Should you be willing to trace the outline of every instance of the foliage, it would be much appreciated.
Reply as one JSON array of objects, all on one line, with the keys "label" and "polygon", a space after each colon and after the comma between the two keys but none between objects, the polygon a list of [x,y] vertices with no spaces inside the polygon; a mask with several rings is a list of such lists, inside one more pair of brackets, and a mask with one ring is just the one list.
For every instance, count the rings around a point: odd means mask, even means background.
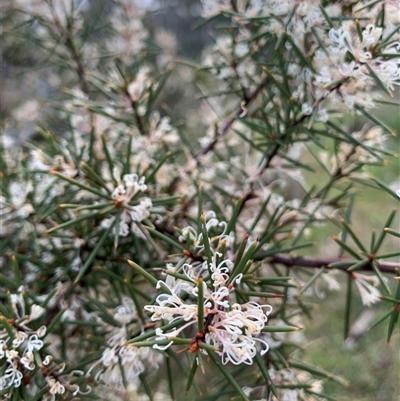
[{"label": "foliage", "polygon": [[[332,400],[322,387],[326,380],[349,386],[348,380],[305,362],[301,354],[304,320],[315,315],[307,296],[333,290],[346,298],[343,317],[345,339],[349,334],[355,290],[365,307],[384,301],[387,312],[373,325],[386,324],[388,342],[399,323],[400,265],[392,260],[400,255],[393,247],[400,234],[395,226],[396,210],[379,214],[380,231],[370,233],[368,245],[352,226],[357,208],[357,194],[366,187],[399,201],[398,183],[387,183],[376,171],[394,160],[385,140],[396,133],[376,112],[381,104],[397,110],[393,95],[400,82],[399,4],[390,0],[341,2],[309,1],[203,0],[203,23],[214,26],[215,43],[205,50],[200,64],[176,58],[175,37],[152,24],[152,14],[137,1],[92,2],[83,0],[16,0],[5,8],[5,48],[24,52],[37,67],[47,66],[48,76],[38,78],[51,94],[45,108],[34,98],[12,112],[5,122],[2,146],[1,210],[0,365],[0,395],[9,400],[104,399],[156,395],[150,383],[159,377],[157,393],[179,400],[182,377],[189,399]],[[168,99],[176,85],[184,93],[189,81],[197,82],[203,105],[184,122],[174,119]],[[37,120],[36,135],[18,144],[11,137],[26,119]],[[317,231],[328,223],[338,233],[327,248],[326,231]],[[307,187],[305,175],[317,177],[315,185]],[[346,288],[342,290],[339,275],[346,276]],[[319,256],[321,245],[328,251]]]}]

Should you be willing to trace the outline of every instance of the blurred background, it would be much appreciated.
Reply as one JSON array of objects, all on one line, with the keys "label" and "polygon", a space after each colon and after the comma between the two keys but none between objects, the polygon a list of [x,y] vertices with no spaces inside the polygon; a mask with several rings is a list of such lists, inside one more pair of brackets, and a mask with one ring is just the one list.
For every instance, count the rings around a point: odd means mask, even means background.
[{"label": "blurred background", "polygon": [[[354,308],[351,312],[353,322],[357,321],[359,328],[353,325],[351,339],[343,340],[344,292],[311,293],[307,301],[316,311],[312,320],[308,320],[304,331],[307,341],[302,352],[309,362],[348,379],[351,383],[348,389],[333,383],[325,383],[325,392],[343,401],[400,401],[400,339],[399,330],[393,335],[390,344],[385,343],[387,324],[380,325],[366,333],[367,328],[385,314],[388,306],[380,304],[364,311],[358,293],[354,292]],[[58,118],[53,106],[67,96],[60,89],[60,82],[73,81],[66,74],[50,63],[45,53],[41,52],[38,46],[29,41],[29,27],[23,24],[17,28],[12,0],[2,3],[1,62],[0,69],[1,83],[0,114],[3,140],[20,144],[34,135],[36,124],[41,124],[62,135],[64,122]],[[145,19],[151,30],[159,30],[170,47],[175,63],[163,97],[165,108],[184,129],[185,135],[194,147],[198,147],[197,138],[204,135],[208,125],[199,111],[206,106],[201,97],[201,88],[211,82],[205,75],[188,66],[199,62],[206,47],[214,42],[216,33],[214,26],[222,21],[214,21],[210,24],[201,25],[202,6],[200,0],[141,0],[141,6],[153,13]],[[397,203],[381,191],[359,186],[357,194],[358,210],[353,216],[352,225],[367,245],[373,229],[381,230],[382,213],[387,216]],[[101,42],[107,36],[106,17],[108,12],[113,6],[113,2],[106,0],[87,0],[87,16],[93,23],[95,41]],[[337,234],[337,227],[328,225],[314,230],[309,239],[328,238],[319,251],[325,255],[336,256],[338,251],[330,237]],[[400,190],[400,158],[395,162],[374,172],[385,182],[393,183],[392,190]],[[400,107],[383,106],[376,112],[397,135],[400,130]],[[360,116],[348,115],[348,122],[357,130],[366,123]],[[399,134],[387,141],[388,148],[400,154]],[[387,251],[392,252],[400,248],[400,242],[391,237],[385,243]],[[310,186],[317,181],[318,177],[310,173],[305,179]],[[400,229],[399,213],[392,227]],[[113,64],[114,60],[104,59],[104,65]],[[344,290],[346,284],[343,276],[340,280]],[[86,61],[90,67],[90,54]],[[400,100],[398,91],[394,99]]]}]

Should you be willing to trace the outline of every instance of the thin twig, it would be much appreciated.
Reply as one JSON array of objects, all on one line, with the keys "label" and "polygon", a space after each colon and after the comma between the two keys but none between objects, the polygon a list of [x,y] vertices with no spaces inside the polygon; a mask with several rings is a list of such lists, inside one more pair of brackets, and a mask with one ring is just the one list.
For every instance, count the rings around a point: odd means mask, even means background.
[{"label": "thin twig", "polygon": [[[284,265],[288,267],[301,267],[318,268],[327,267],[333,263],[344,262],[355,263],[358,261],[349,259],[337,258],[326,258],[294,256],[285,254],[275,254],[268,259],[268,263],[275,263]],[[396,273],[396,269],[400,271],[400,263],[390,262],[383,262],[379,263],[375,261],[376,265],[382,273]],[[360,270],[372,271],[372,261],[367,264]],[[257,260],[257,255],[255,255],[254,259]]]},{"label": "thin twig", "polygon": [[[269,168],[272,160],[277,154],[279,150],[281,145],[277,143],[273,148],[269,155],[265,159],[264,164],[260,167],[259,171],[255,177],[254,180],[261,176],[264,171]],[[343,80],[333,87],[326,93],[318,99],[316,99],[313,105],[313,110],[317,108],[322,102],[322,101],[326,99],[328,95],[334,92],[339,90],[341,86],[346,80]],[[289,128],[293,128],[298,126],[306,120],[310,116],[303,114],[298,118],[291,123]],[[287,134],[285,133],[283,137]]]},{"label": "thin twig", "polygon": [[250,94],[246,100],[242,102],[235,112],[232,117],[228,118],[223,125],[212,142],[200,152],[192,158],[198,163],[200,157],[208,153],[213,150],[216,145],[221,138],[227,133],[233,124],[236,119],[243,113],[244,109],[252,103],[256,98],[263,88],[267,83],[269,79],[268,77],[265,77],[255,90]]},{"label": "thin twig", "polygon": [[126,93],[131,100],[131,106],[134,113],[135,118],[137,123],[137,125],[139,132],[143,137],[146,133],[144,129],[143,122],[138,110],[137,103],[133,100],[132,100],[128,91],[127,89],[126,92]]},{"label": "thin twig", "polygon": [[75,69],[79,79],[82,92],[86,94],[90,93],[89,92],[89,86],[86,77],[86,73],[82,61],[69,32],[68,32],[64,43],[66,47],[69,51],[73,60],[75,61],[76,65]]}]

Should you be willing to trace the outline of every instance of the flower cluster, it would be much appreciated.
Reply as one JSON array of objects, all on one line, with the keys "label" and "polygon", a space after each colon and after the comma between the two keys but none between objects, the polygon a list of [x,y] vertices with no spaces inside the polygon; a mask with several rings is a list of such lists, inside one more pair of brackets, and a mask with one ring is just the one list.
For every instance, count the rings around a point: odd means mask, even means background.
[{"label": "flower cluster", "polygon": [[[118,185],[113,190],[111,195],[114,200],[116,209],[121,209],[119,216],[119,221],[117,224],[120,236],[127,236],[131,230],[134,233],[140,236],[144,236],[137,227],[136,223],[140,222],[149,217],[152,206],[152,202],[150,198],[141,198],[138,205],[131,205],[129,204],[135,197],[138,193],[146,191],[147,187],[144,183],[145,177],[138,178],[137,174],[125,174],[121,181],[119,170],[114,167],[113,174]],[[108,227],[112,225],[115,220],[115,216],[102,221],[102,227]]]},{"label": "flower cluster", "polygon": [[107,51],[117,56],[126,63],[127,63],[140,53],[144,48],[146,39],[148,38],[148,33],[143,24],[143,17],[145,10],[140,7],[140,2],[136,0],[123,0],[119,2],[119,6],[113,8],[109,18],[114,31],[114,35],[106,41],[106,45]]},{"label": "flower cluster", "polygon": [[[160,391],[168,387],[171,398],[182,383],[177,368],[188,374],[187,397],[196,399],[198,367],[208,376],[218,369],[241,399],[322,400],[322,384],[306,372],[340,382],[335,376],[294,359],[305,343],[303,316],[313,316],[311,295],[323,298],[325,290],[345,290],[340,278],[345,273],[360,293],[363,306],[388,303],[389,340],[400,312],[395,306],[400,294],[382,274],[396,272],[395,253],[381,250],[397,246],[398,229],[393,227],[395,212],[391,212],[379,235],[372,233],[369,248],[363,245],[367,229],[357,236],[360,209],[354,207],[361,184],[399,200],[399,185],[382,182],[398,175],[390,169],[392,123],[390,113],[370,112],[380,104],[394,105],[393,94],[400,82],[400,23],[398,2],[391,0],[314,1],[310,0],[202,0],[204,16],[209,17],[215,41],[202,51],[200,66],[175,57],[185,53],[185,43],[157,25],[174,2],[127,0],[100,2],[85,0],[15,0],[0,22],[6,27],[4,55],[6,76],[4,135],[1,145],[0,204],[1,241],[0,276],[0,396],[8,400],[47,401],[97,398],[138,398],[143,390],[155,400],[150,372],[159,373]],[[211,385],[221,398],[230,397],[219,377]],[[18,69],[23,96],[14,95],[15,84],[9,85]],[[199,5],[185,6],[178,13],[200,14]],[[346,330],[351,334],[352,314],[346,313]],[[375,177],[375,166],[385,166],[385,174]],[[337,237],[329,238],[333,225],[342,233]],[[27,58],[32,66],[28,71],[20,61]],[[246,365],[246,376],[240,376],[242,365]],[[347,301],[352,302],[350,280]]]},{"label": "flower cluster", "polygon": [[40,375],[44,378],[46,383],[44,388],[49,400],[55,400],[56,396],[69,392],[73,395],[82,394],[87,394],[92,390],[89,386],[86,391],[81,391],[80,386],[72,381],[74,379],[63,373],[66,364],[54,364],[54,356],[45,351],[44,337],[48,334],[45,324],[34,330],[30,326],[37,327],[37,322],[46,311],[42,306],[31,302],[26,303],[26,295],[22,286],[17,294],[10,294],[10,304],[13,316],[9,318],[3,316],[0,322],[0,368],[2,372],[0,379],[0,392],[7,397],[17,390],[23,382],[28,384],[28,393],[34,393],[36,387],[41,387]]},{"label": "flower cluster", "polygon": [[[188,241],[196,250],[197,258],[205,253],[205,243],[211,242],[215,246],[209,250],[213,253],[211,259],[201,262],[185,263],[180,260],[175,268],[170,263],[167,267],[167,274],[172,274],[164,281],[159,281],[156,288],[164,290],[156,299],[156,305],[147,305],[144,309],[152,313],[151,321],[165,320],[171,322],[181,319],[185,321],[184,325],[168,333],[158,328],[156,340],[170,340],[166,346],[153,345],[158,349],[166,349],[174,343],[173,338],[178,336],[184,329],[198,322],[199,316],[203,316],[204,322],[204,331],[201,335],[204,342],[215,347],[222,360],[223,364],[230,362],[237,365],[243,363],[252,364],[257,351],[256,343],[261,343],[263,347],[261,354],[268,352],[268,344],[259,337],[268,320],[268,316],[272,310],[271,305],[260,305],[256,300],[243,303],[234,302],[232,295],[236,286],[240,285],[243,274],[234,275],[234,262],[229,259],[224,259],[224,254],[217,251],[218,247],[225,246],[230,238],[226,231],[227,223],[217,219],[212,212],[205,215],[205,229],[208,237],[204,239],[204,232],[198,235],[195,229],[188,227],[182,230],[181,240]],[[224,227],[222,232],[212,237],[211,229]],[[186,279],[175,279],[174,274],[183,274]],[[199,300],[199,291],[203,298]]]},{"label": "flower cluster", "polygon": [[[38,337],[43,337],[46,331],[44,326],[39,331],[29,335],[26,331],[20,330],[15,330],[13,339],[4,332],[1,333],[0,348],[0,359],[1,363],[5,368],[4,374],[0,378],[0,390],[4,390],[10,388],[17,388],[19,387],[24,376],[29,371],[33,371],[36,367],[34,355],[35,351],[39,351],[43,346],[43,341]],[[46,361],[50,360],[48,356]],[[15,299],[12,295],[11,297]]]},{"label": "flower cluster", "polygon": [[153,371],[158,369],[163,359],[161,353],[157,352],[150,348],[138,348],[131,344],[127,343],[129,329],[128,327],[137,317],[136,307],[130,298],[124,297],[121,304],[114,311],[114,317],[121,326],[112,328],[108,335],[107,347],[103,351],[100,359],[91,367],[87,373],[88,376],[93,369],[98,369],[94,376],[96,382],[119,389],[127,383],[132,387],[138,388],[140,384],[140,380],[139,376],[146,371]]}]

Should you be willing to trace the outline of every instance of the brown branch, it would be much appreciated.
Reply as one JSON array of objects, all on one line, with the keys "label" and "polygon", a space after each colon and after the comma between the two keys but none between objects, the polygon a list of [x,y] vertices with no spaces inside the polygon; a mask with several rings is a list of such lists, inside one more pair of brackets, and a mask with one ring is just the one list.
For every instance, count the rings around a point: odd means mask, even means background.
[{"label": "brown branch", "polygon": [[[260,168],[259,171],[255,177],[254,180],[260,176],[265,170],[269,168],[270,165],[273,158],[277,155],[280,148],[280,144],[276,144],[270,153],[266,158],[263,164]],[[338,83],[333,87],[328,90],[330,91],[326,93],[320,98],[315,100],[313,104],[313,110],[315,109],[332,93],[339,90],[341,86],[348,79],[344,79]],[[298,126],[306,120],[309,116],[304,114],[295,120],[291,123],[289,128],[293,129]],[[287,134],[285,133],[282,137],[283,137]]]},{"label": "brown branch", "polygon": [[227,119],[222,127],[217,134],[214,140],[206,147],[200,152],[194,156],[194,160],[198,163],[200,157],[210,152],[215,146],[218,142],[229,130],[237,118],[242,114],[244,110],[248,105],[254,101],[263,88],[267,83],[269,79],[267,75],[261,82],[254,91],[250,94],[246,100],[242,101],[241,105],[237,109],[233,115],[233,116]]},{"label": "brown branch", "polygon": [[238,9],[237,7],[236,0],[231,0],[230,3],[232,8],[234,12],[238,13]]},{"label": "brown branch", "polygon": [[143,122],[138,110],[137,104],[131,97],[126,87],[126,93],[129,98],[131,101],[131,107],[134,113],[134,114],[139,132],[143,137],[146,133],[144,127]]},{"label": "brown branch", "polygon": [[[278,153],[282,144],[276,143],[270,152],[266,157],[262,165],[257,173],[252,179],[249,183],[251,188],[245,193],[245,199],[239,211],[239,215],[244,208],[244,207],[247,200],[254,198],[254,191],[253,186],[256,181],[263,173],[263,172],[269,168],[273,159]],[[336,85],[332,88],[331,88],[329,93],[325,94],[320,98],[316,100],[313,105],[313,109],[319,106],[322,101],[331,93],[340,89],[341,85],[347,80],[343,80]],[[289,128],[293,129],[303,123],[309,116],[304,114],[298,118],[291,123]],[[339,174],[342,172],[338,170],[334,177],[334,181],[339,179],[343,176]],[[283,139],[287,133],[285,133],[278,139]],[[322,189],[318,194],[322,193]],[[318,195],[313,197],[319,197]],[[332,181],[329,185],[331,185]]]},{"label": "brown branch", "polygon": [[[351,264],[354,264],[359,261],[340,258],[326,258],[294,256],[285,254],[276,254],[267,259],[269,263],[275,263],[284,265],[288,267],[301,267],[316,268],[329,267],[331,264],[341,262],[348,262],[350,268]],[[374,262],[381,272],[386,273],[396,273],[396,269],[400,271],[400,263],[390,262],[383,262],[379,263],[375,261]],[[372,264],[372,259],[369,263],[359,270],[373,271]],[[257,259],[257,254],[254,259],[256,260],[262,258],[261,254]]]},{"label": "brown branch", "polygon": [[79,54],[72,39],[72,38],[68,32],[64,43],[76,65],[75,70],[78,76],[80,82],[80,86],[83,93],[88,94],[89,94],[89,86],[86,77],[86,72]]},{"label": "brown branch", "polygon": [[55,11],[52,2],[49,3],[51,13],[53,18],[53,23],[55,27],[55,33],[52,29],[51,32],[64,40],[62,42],[72,58],[75,63],[75,70],[77,74],[82,92],[88,95],[89,93],[89,87],[86,76],[86,71],[81,59],[80,55],[76,47],[73,39],[72,26],[64,27],[57,15]]}]

